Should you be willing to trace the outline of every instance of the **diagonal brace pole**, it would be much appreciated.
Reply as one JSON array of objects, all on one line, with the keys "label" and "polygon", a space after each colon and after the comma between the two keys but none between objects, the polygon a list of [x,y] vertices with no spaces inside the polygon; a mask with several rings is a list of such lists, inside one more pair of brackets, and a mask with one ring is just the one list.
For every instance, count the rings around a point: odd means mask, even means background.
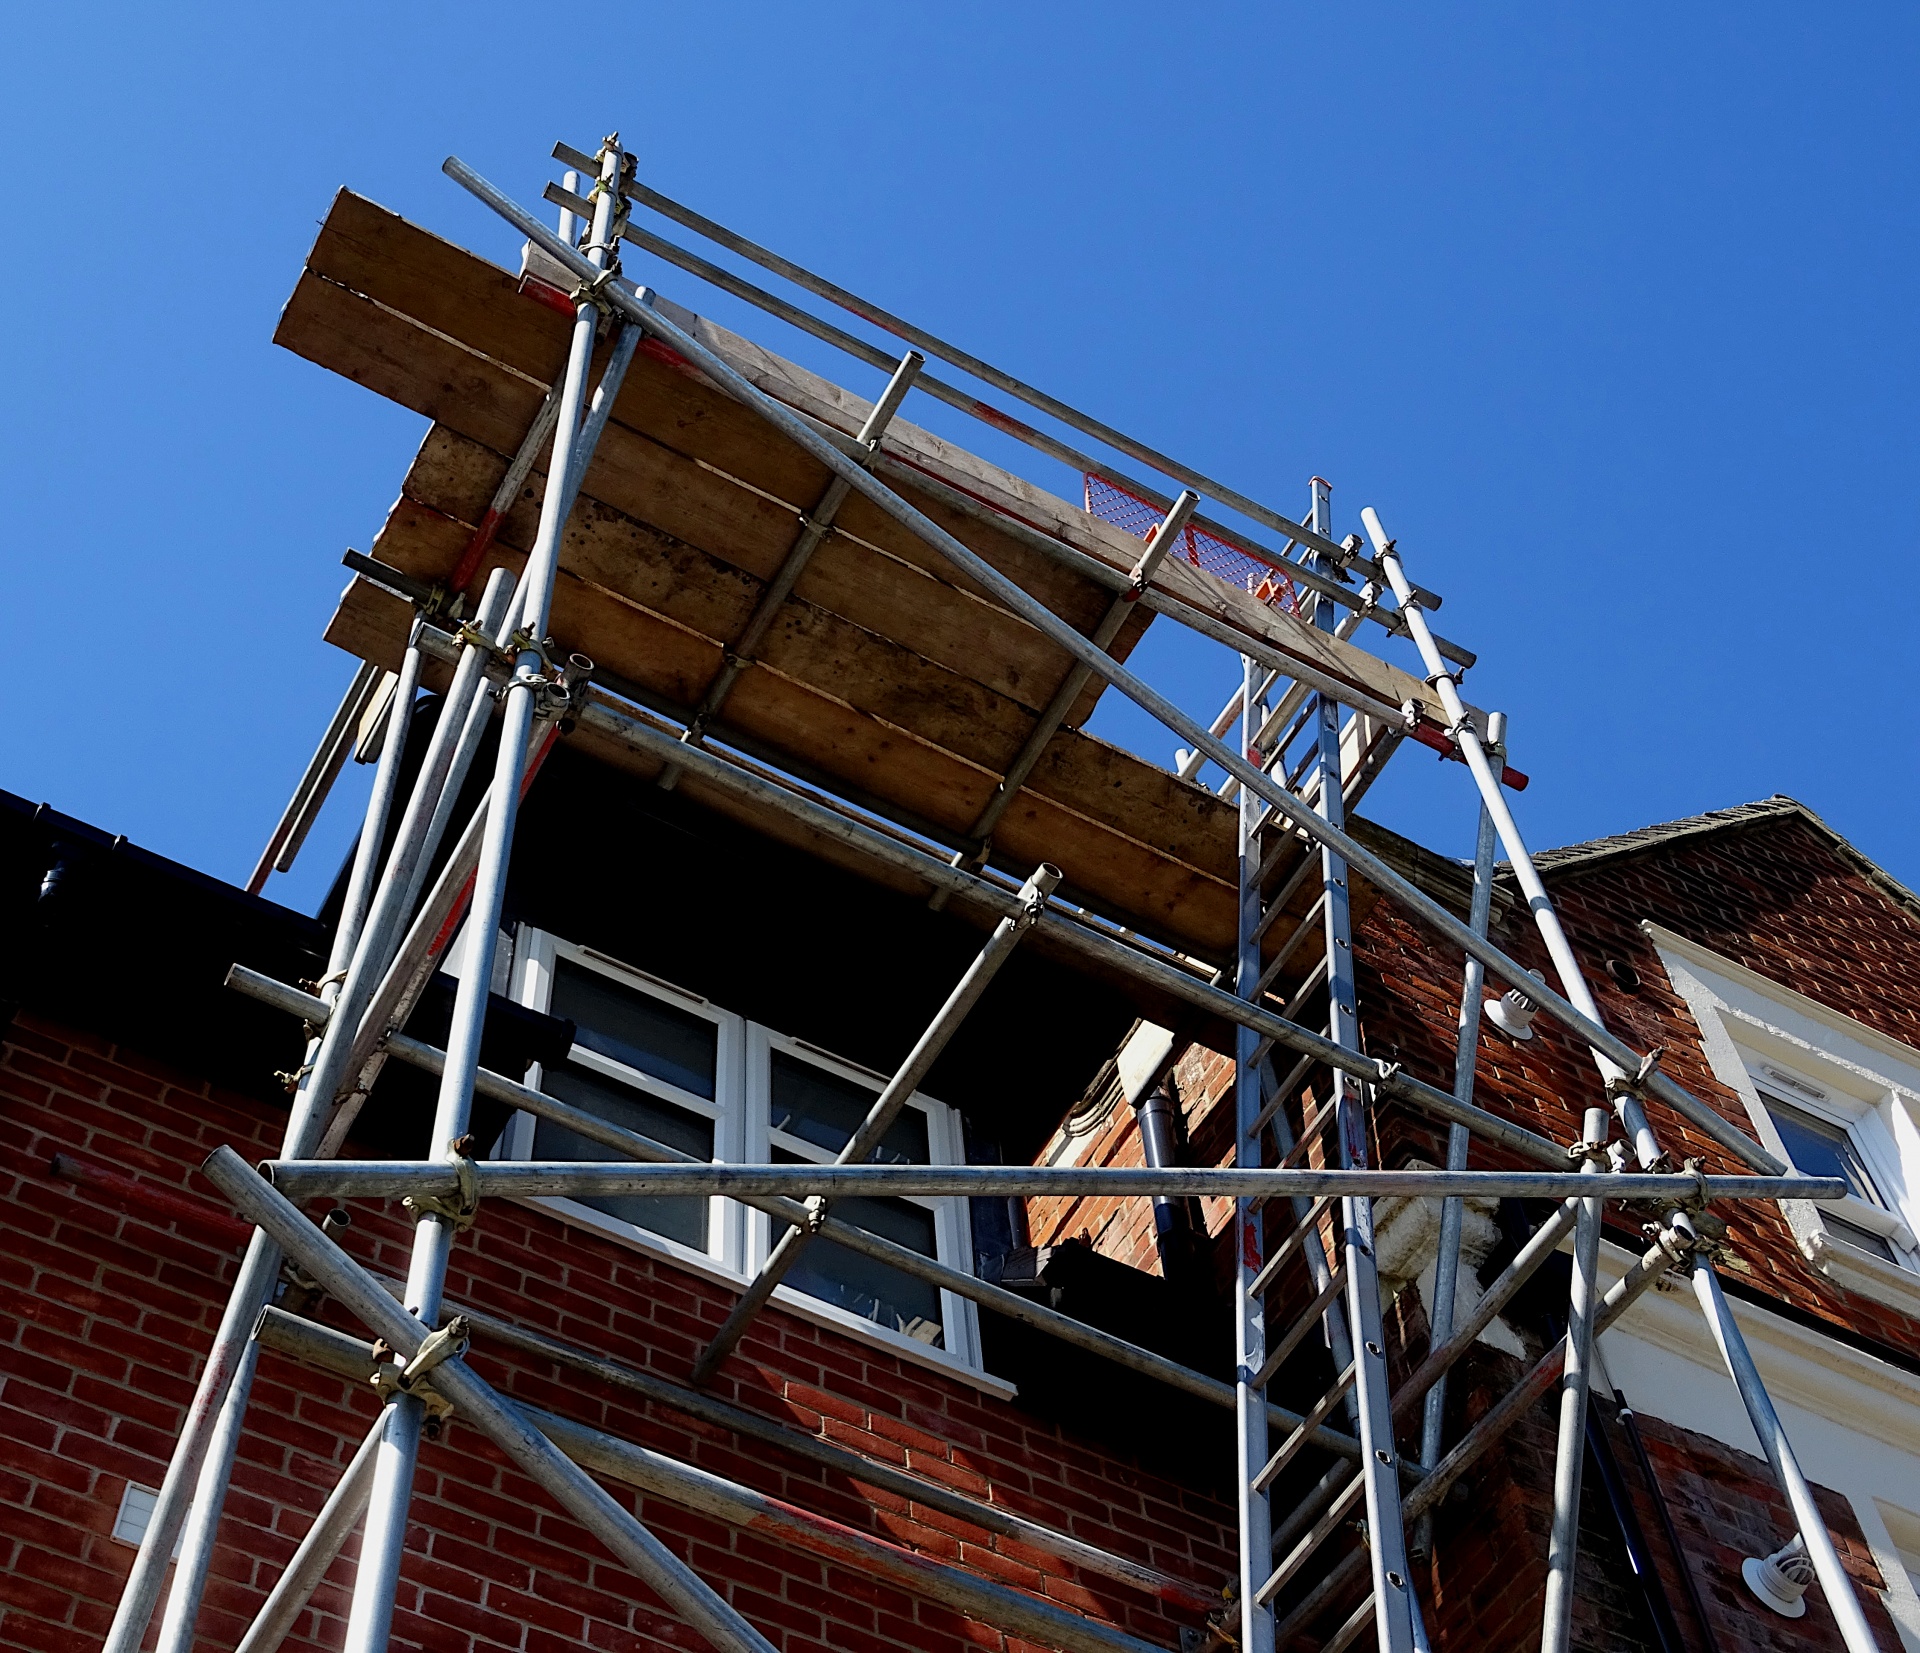
[{"label": "diagonal brace pole", "polygon": [[365,1511],[372,1490],[376,1455],[385,1434],[385,1414],[380,1414],[330,1494],[236,1648],[235,1653],[276,1653]]},{"label": "diagonal brace pole", "polygon": [[1872,1653],[1878,1645],[1786,1433],[1720,1285],[1710,1257],[1703,1250],[1694,1253],[1691,1281],[1715,1340],[1746,1407],[1755,1433],[1790,1507],[1825,1596],[1849,1653]]},{"label": "diagonal brace pole", "polygon": [[[769,1642],[612,1496],[540,1434],[517,1405],[501,1395],[456,1356],[434,1367],[433,1385],[468,1422],[533,1479],[713,1645],[730,1653],[776,1653]],[[392,1298],[371,1276],[251,1169],[230,1147],[222,1146],[205,1162],[204,1172],[224,1194],[317,1280],[327,1293],[400,1354],[410,1359],[427,1339],[431,1330]]]},{"label": "diagonal brace pole", "polygon": [[[1099,675],[1261,798],[1440,936],[1478,957],[1500,980],[1528,983],[1528,996],[1603,1057],[1629,1073],[1640,1069],[1642,1057],[1591,1015],[1551,989],[1361,844],[1229,748],[1166,696],[1099,649],[1018,584],[877,479],[794,412],[761,390],[687,331],[617,287],[603,290],[605,300],[679,352],[729,394],[752,409],[981,586],[1003,605]],[[1787,1166],[1672,1080],[1655,1069],[1642,1081],[1646,1090],[1677,1110],[1734,1156],[1769,1175],[1783,1175]],[[586,282],[600,273],[524,209],[456,158],[449,157],[442,170]],[[1464,757],[1485,770],[1485,753],[1469,726],[1455,736]],[[1511,820],[1502,800],[1494,812],[1506,839]]]},{"label": "diagonal brace pole", "polygon": [[[889,1129],[1023,936],[1038,919],[1061,876],[1058,869],[1044,862],[1029,878],[1020,893],[1021,911],[1002,919],[839,1154],[835,1163],[856,1164],[871,1158]],[[693,1365],[692,1382],[705,1384],[742,1339],[753,1320],[814,1235],[829,1209],[825,1197],[808,1200],[809,1225],[788,1227],[715,1336]]]}]

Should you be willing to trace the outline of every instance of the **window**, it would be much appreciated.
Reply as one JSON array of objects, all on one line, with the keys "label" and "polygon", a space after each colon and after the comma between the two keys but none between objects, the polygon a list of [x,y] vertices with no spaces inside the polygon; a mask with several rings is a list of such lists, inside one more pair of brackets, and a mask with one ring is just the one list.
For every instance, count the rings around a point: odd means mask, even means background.
[{"label": "window", "polygon": [[1819,1272],[1848,1289],[1913,1314],[1920,1313],[1920,1250],[1913,1230],[1920,1225],[1920,1051],[1649,921],[1642,926],[1655,945],[1670,979],[1700,1028],[1703,1050],[1717,1078],[1744,1100],[1758,1141],[1803,1172],[1843,1179],[1850,1193],[1836,1202],[1783,1201],[1782,1210],[1802,1251]]},{"label": "window", "polygon": [[1848,1200],[1823,1203],[1819,1218],[1827,1234],[1896,1264],[1907,1264],[1914,1238],[1890,1209],[1870,1167],[1849,1114],[1828,1091],[1775,1064],[1766,1063],[1751,1071],[1755,1088],[1785,1156],[1801,1174],[1842,1178],[1851,1192]]},{"label": "window", "polygon": [[[516,941],[515,990],[521,1000],[576,1023],[575,1041],[566,1062],[533,1071],[527,1082],[567,1102],[695,1157],[749,1164],[831,1162],[842,1149],[886,1082],[880,1076],[614,961],[541,932],[524,929]],[[857,1326],[913,1353],[978,1367],[978,1330],[973,1305],[930,1283],[823,1239],[814,1239],[785,1278],[775,1300],[838,1326]],[[542,1202],[623,1239],[663,1246],[675,1256],[745,1279],[758,1268],[787,1225],[731,1200],[630,1197]],[[950,1266],[972,1272],[965,1200],[844,1197],[833,1202],[834,1216]],[[941,1103],[916,1094],[890,1127],[875,1158],[880,1163],[963,1163],[964,1145],[959,1115]],[[522,1115],[502,1140],[501,1154],[517,1158],[612,1159],[616,1154],[557,1125]]]}]

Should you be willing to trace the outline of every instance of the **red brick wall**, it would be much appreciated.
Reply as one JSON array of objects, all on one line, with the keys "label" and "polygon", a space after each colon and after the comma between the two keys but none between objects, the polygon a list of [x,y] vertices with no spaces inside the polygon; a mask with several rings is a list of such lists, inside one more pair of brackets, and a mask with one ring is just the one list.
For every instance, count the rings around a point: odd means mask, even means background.
[{"label": "red brick wall", "polygon": [[[1783,815],[1562,871],[1549,877],[1554,900],[1608,1024],[1638,1049],[1665,1045],[1664,1070],[1749,1135],[1753,1128],[1742,1102],[1712,1075],[1689,1010],[1673,991],[1641,920],[1651,920],[1897,1039],[1920,1044],[1920,920],[1876,885],[1801,816]],[[1382,903],[1355,949],[1368,1050],[1436,1084],[1451,1086],[1459,962]],[[1605,1103],[1591,1057],[1542,1016],[1531,1044],[1516,1044],[1489,1032],[1481,1041],[1475,1100],[1558,1141],[1574,1140],[1583,1108]],[[1920,1357],[1920,1321],[1834,1285],[1810,1268],[1777,1208],[1756,1202],[1719,1213],[1732,1223],[1733,1271],[1785,1302]],[[1702,1156],[1712,1168],[1738,1169],[1735,1162],[1670,1111],[1653,1103],[1649,1116],[1674,1157]],[[1551,974],[1530,929],[1499,938],[1519,960]],[[1394,1153],[1439,1137],[1414,1121],[1384,1127]],[[1639,976],[1639,990],[1625,993],[1601,967],[1608,957],[1627,961]],[[1475,1165],[1497,1165],[1499,1156],[1475,1146]]]},{"label": "red brick wall", "polygon": [[[221,1142],[257,1157],[278,1139],[277,1118],[83,1036],[28,1020],[11,1030],[0,1072],[0,1123],[8,1173],[0,1197],[0,1263],[11,1314],[0,1356],[0,1646],[66,1649],[98,1642],[133,1553],[107,1536],[125,1483],[157,1484],[236,1261],[218,1237],[96,1203],[47,1168],[61,1149],[214,1203],[193,1170]],[[966,1490],[1213,1589],[1231,1572],[1231,1511],[954,1382],[778,1311],[767,1312],[713,1391],[789,1424]],[[397,1647],[551,1649],[702,1645],[533,1487],[458,1420],[423,1456],[396,1621]],[[678,1381],[732,1299],[722,1288],[524,1207],[493,1206],[458,1249],[449,1295]],[[509,1359],[479,1345],[475,1366],[503,1389],[885,1537],[1035,1591],[1170,1646],[1176,1626],[1147,1598],[1044,1556],[594,1384],[562,1390],[543,1363]],[[376,1412],[371,1393],[264,1355],[202,1625],[206,1644],[231,1647]],[[788,1653],[1013,1645],[991,1629],[840,1568],[645,1498],[638,1513]],[[358,1206],[348,1248],[389,1274],[404,1273],[408,1229],[388,1209]],[[300,1646],[338,1645],[351,1577],[351,1545],[300,1626]]]},{"label": "red brick wall", "polygon": [[[1665,1071],[1750,1133],[1745,1107],[1711,1075],[1690,1013],[1672,989],[1640,922],[1648,918],[1898,1039],[1920,1045],[1920,922],[1802,817],[1784,814],[1548,875],[1557,906],[1609,1024],[1638,1049],[1666,1046]],[[1471,1497],[1442,1510],[1427,1587],[1438,1644],[1467,1650],[1536,1647],[1552,1477],[1553,1423],[1544,1404],[1468,1477]],[[1767,1616],[1743,1593],[1737,1561],[1775,1547],[1793,1530],[1762,1464],[1704,1438],[1643,1419],[1684,1538],[1723,1620],[1722,1649],[1839,1645],[1823,1604],[1797,1625]],[[1436,1085],[1451,1089],[1461,970],[1459,957],[1382,901],[1372,909],[1355,947],[1365,1049]],[[1589,1054],[1539,1016],[1533,1042],[1519,1045],[1488,1031],[1481,1041],[1476,1101],[1558,1142],[1576,1138],[1582,1109],[1605,1100]],[[1812,1271],[1775,1207],[1756,1204],[1721,1213],[1732,1221],[1730,1271],[1794,1307],[1920,1356],[1920,1325],[1897,1311],[1847,1292]],[[1626,1573],[1605,1507],[1590,1486],[1581,1539],[1587,1560],[1575,1637],[1583,1649],[1640,1646],[1630,1598],[1612,1599]],[[1223,1055],[1195,1047],[1177,1066],[1193,1164],[1227,1164],[1232,1154],[1231,1065]],[[1478,1349],[1453,1386],[1447,1440],[1454,1441],[1520,1374],[1513,1362]],[[1088,1229],[1102,1250],[1137,1263],[1140,1242],[1101,1201],[1055,1202],[1044,1227],[1055,1238]],[[1372,1122],[1378,1163],[1443,1158],[1444,1129],[1395,1107]],[[1658,1104],[1652,1119],[1670,1151],[1732,1170],[1735,1162]],[[1880,1583],[1843,1499],[1827,1493],[1822,1502],[1857,1578],[1876,1590]],[[1140,1163],[1129,1119],[1109,1127],[1088,1163]],[[1402,1363],[1425,1351],[1419,1308],[1404,1301],[1389,1323],[1409,1325],[1393,1352]],[[1495,936],[1519,960],[1551,975],[1531,927]],[[1625,993],[1601,967],[1611,957],[1632,963],[1641,987]],[[1657,1559],[1666,1553],[1650,1503],[1641,1516]],[[1475,1143],[1476,1169],[1518,1163]],[[1693,1635],[1676,1573],[1669,1588],[1684,1634]],[[1221,1234],[1227,1209],[1216,1201],[1208,1230]],[[1617,1442],[1625,1475],[1638,1483],[1623,1440]]]},{"label": "red brick wall", "polygon": [[[1639,1050],[1664,1045],[1663,1069],[1748,1134],[1753,1129],[1743,1104],[1714,1077],[1701,1049],[1699,1032],[1639,923],[1647,918],[1893,1037],[1920,1046],[1920,919],[1876,885],[1801,816],[1782,815],[1550,875],[1555,902],[1609,1026]],[[1460,959],[1384,901],[1375,905],[1354,948],[1365,1049],[1438,1086],[1451,1089],[1460,985]],[[1576,1139],[1584,1108],[1606,1103],[1591,1056],[1542,1015],[1525,1045],[1482,1030],[1475,1101],[1558,1142]],[[1777,1208],[1758,1202],[1720,1213],[1733,1223],[1731,1270],[1779,1299],[1920,1358],[1920,1321],[1839,1287],[1811,1270]],[[1224,1056],[1195,1047],[1177,1067],[1194,1164],[1225,1164],[1233,1152],[1230,1065]],[[1033,1224],[1037,1241],[1089,1231],[1102,1251],[1138,1263],[1134,1231],[1112,1220],[1111,1201],[1058,1202]],[[1385,1165],[1416,1155],[1438,1162],[1444,1152],[1444,1130],[1395,1108],[1374,1123],[1376,1152]],[[1742,1168],[1685,1121],[1656,1103],[1648,1111],[1675,1159],[1699,1155],[1714,1169]],[[1110,1123],[1088,1163],[1138,1164],[1138,1144],[1129,1118]],[[1531,927],[1495,936],[1521,962],[1552,976]],[[1608,958],[1625,959],[1639,975],[1639,990],[1625,993],[1601,967]],[[1520,1164],[1476,1142],[1475,1168]],[[1226,1217],[1224,1202],[1213,1202],[1208,1229],[1218,1235]]]}]

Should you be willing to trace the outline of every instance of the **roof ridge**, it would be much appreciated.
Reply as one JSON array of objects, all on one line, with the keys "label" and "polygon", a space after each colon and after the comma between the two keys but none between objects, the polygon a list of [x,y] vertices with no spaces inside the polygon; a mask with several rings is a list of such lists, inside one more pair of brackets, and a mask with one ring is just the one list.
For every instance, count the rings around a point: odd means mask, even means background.
[{"label": "roof ridge", "polygon": [[1535,867],[1544,874],[1565,870],[1616,856],[1656,848],[1687,838],[1704,835],[1787,815],[1798,815],[1822,834],[1887,896],[1920,918],[1920,894],[1907,887],[1830,825],[1816,810],[1785,793],[1776,793],[1766,798],[1540,852],[1533,856]]}]

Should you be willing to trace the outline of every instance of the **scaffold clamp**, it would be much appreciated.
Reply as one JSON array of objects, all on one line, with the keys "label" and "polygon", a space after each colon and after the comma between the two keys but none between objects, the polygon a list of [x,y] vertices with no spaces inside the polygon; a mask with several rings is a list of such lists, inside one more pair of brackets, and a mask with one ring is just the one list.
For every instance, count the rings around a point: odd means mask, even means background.
[{"label": "scaffold clamp", "polygon": [[449,1161],[456,1174],[458,1186],[453,1196],[422,1194],[407,1195],[402,1202],[418,1219],[427,1215],[439,1216],[459,1233],[471,1226],[477,1214],[479,1199],[475,1166],[465,1151],[472,1146],[472,1137],[464,1136],[449,1143]]}]

